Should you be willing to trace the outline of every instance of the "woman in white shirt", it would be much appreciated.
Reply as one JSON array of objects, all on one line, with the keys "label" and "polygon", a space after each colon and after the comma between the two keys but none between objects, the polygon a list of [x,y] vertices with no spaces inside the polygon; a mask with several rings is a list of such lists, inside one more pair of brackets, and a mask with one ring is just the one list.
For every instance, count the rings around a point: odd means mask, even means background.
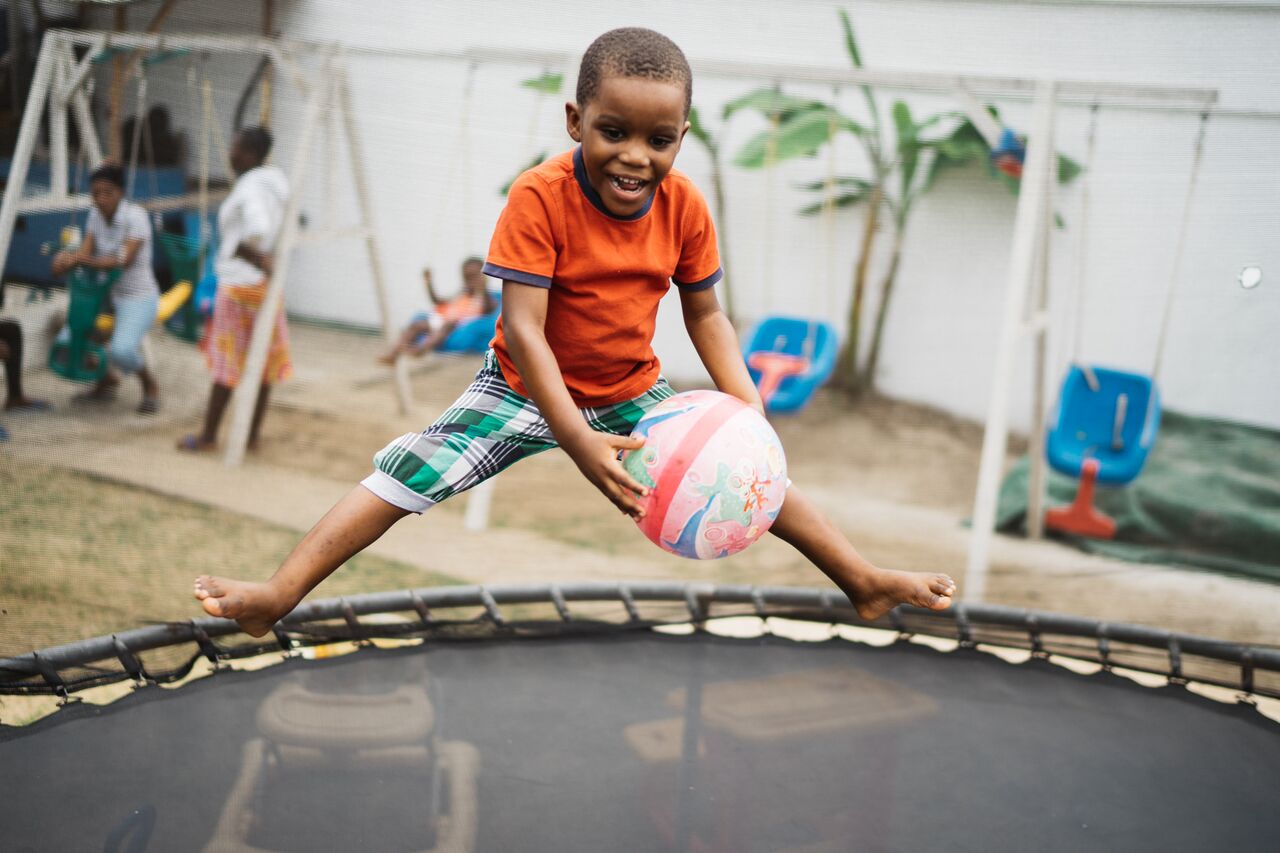
[{"label": "woman in white shirt", "polygon": [[[218,216],[219,246],[215,267],[218,285],[211,327],[205,343],[206,359],[214,380],[201,434],[180,438],[177,448],[194,452],[215,449],[219,426],[233,390],[238,384],[246,362],[252,331],[273,270],[273,255],[282,225],[289,192],[287,178],[277,166],[263,164],[270,151],[272,140],[269,131],[258,126],[241,129],[232,140],[230,159],[237,178],[230,194],[220,207]],[[276,316],[273,335],[250,430],[249,449],[256,449],[261,424],[268,404],[271,385],[293,375],[283,309]]]},{"label": "woman in white shirt", "polygon": [[85,237],[77,250],[60,252],[54,259],[51,269],[60,276],[78,264],[97,270],[121,270],[120,276],[110,291],[115,313],[115,325],[108,349],[109,369],[97,386],[85,395],[86,399],[107,400],[113,398],[124,374],[136,373],[142,383],[142,399],[137,411],[142,414],[155,414],[159,407],[159,385],[146,364],[142,349],[143,339],[155,323],[160,292],[152,268],[152,234],[150,220],[142,207],[124,199],[125,172],[118,164],[103,164],[90,175],[90,192],[93,203],[89,213]]}]

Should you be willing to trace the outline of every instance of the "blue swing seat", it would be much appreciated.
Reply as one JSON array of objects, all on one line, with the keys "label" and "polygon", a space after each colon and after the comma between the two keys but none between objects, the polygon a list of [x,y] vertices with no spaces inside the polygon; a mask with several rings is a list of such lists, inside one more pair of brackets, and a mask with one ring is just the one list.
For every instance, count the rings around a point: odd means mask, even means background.
[{"label": "blue swing seat", "polygon": [[487,349],[496,331],[496,324],[501,312],[501,292],[491,292],[495,307],[488,313],[460,323],[436,350],[441,353],[462,354],[468,353],[483,354]]},{"label": "blue swing seat", "polygon": [[774,353],[808,360],[802,372],[782,378],[775,390],[765,402],[767,409],[777,412],[790,412],[798,410],[806,404],[815,390],[827,380],[834,369],[838,347],[838,336],[835,328],[830,323],[791,317],[774,316],[765,318],[757,324],[749,336],[743,351],[752,380],[759,386],[763,376],[762,371],[751,367],[752,355],[759,353]]},{"label": "blue swing seat", "polygon": [[[1073,365],[1065,378],[1046,444],[1047,459],[1053,468],[1069,476],[1080,477],[1087,459],[1097,460],[1097,482],[1105,484],[1125,484],[1136,478],[1144,465],[1157,434],[1161,412],[1159,390],[1149,376],[1097,367]],[[1096,387],[1091,387],[1090,374],[1096,379]]]}]

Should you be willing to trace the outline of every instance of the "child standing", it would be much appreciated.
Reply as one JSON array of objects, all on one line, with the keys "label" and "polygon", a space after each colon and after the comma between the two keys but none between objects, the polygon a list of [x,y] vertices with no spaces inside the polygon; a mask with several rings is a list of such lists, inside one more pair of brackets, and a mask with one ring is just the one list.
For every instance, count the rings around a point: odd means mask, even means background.
[{"label": "child standing", "polygon": [[[761,401],[745,367],[734,331],[712,289],[721,276],[714,227],[704,200],[687,177],[671,169],[688,125],[693,77],[684,55],[673,42],[651,30],[627,28],[604,33],[583,55],[575,101],[566,105],[567,130],[578,147],[523,174],[513,185],[494,234],[484,273],[503,280],[503,311],[491,349],[470,388],[428,430],[400,437],[375,456],[375,471],[325,515],[264,584],[201,575],[193,591],[208,614],[235,619],[250,635],[262,636],[322,580],[410,512],[420,512],[492,476],[522,458],[560,445],[583,473],[620,511],[638,519],[643,513],[637,498],[646,492],[619,464],[618,451],[643,446],[628,434],[647,410],[674,393],[662,377],[651,346],[659,300],[673,281],[679,290],[686,330],[717,388],[762,410]],[[794,546],[839,586],[864,618],[876,618],[902,602],[939,610],[949,607],[956,588],[948,575],[884,570],[870,564],[794,485],[770,530]]]}]

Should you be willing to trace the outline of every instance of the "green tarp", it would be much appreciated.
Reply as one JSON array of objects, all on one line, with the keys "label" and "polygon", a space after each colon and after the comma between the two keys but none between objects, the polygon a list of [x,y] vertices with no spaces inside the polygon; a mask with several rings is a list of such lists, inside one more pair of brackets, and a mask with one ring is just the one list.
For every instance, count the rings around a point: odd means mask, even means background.
[{"label": "green tarp", "polygon": [[[1094,505],[1118,522],[1115,540],[1097,540],[1052,533],[1086,551],[1132,561],[1191,566],[1280,583],[1280,432],[1165,411],[1154,449],[1138,479],[1123,487],[1098,486]],[[997,512],[997,528],[1005,532],[1025,531],[1028,461],[1024,456],[1003,482]],[[1077,480],[1049,470],[1047,507],[1069,504],[1076,494]]]}]

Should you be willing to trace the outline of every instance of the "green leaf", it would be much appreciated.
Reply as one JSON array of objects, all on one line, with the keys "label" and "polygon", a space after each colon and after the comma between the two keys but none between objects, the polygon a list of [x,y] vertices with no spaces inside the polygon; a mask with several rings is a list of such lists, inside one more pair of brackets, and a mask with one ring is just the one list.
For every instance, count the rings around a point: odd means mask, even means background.
[{"label": "green leaf", "polygon": [[[862,203],[872,194],[869,187],[866,192],[856,192],[842,193],[833,199],[833,207],[837,209],[849,207]],[[800,209],[798,213],[804,216],[810,216],[822,213],[825,208],[825,201],[820,201]]]},{"label": "green leaf", "polygon": [[783,120],[799,112],[827,106],[821,102],[804,98],[798,98],[784,93],[772,86],[754,90],[726,104],[721,115],[726,120],[736,113],[744,109],[754,110],[766,116],[777,115]]},{"label": "green leaf", "polygon": [[[852,176],[836,176],[831,183],[838,188],[849,189],[861,191],[869,188],[874,184],[869,180],[864,178]],[[794,184],[797,189],[812,192],[824,192],[828,183],[825,179]]]},{"label": "green leaf", "polygon": [[852,24],[847,12],[843,9],[839,9],[838,12],[840,18],[846,49],[849,55],[853,65],[857,68],[863,67],[859,48],[857,44]]},{"label": "green leaf", "polygon": [[714,142],[708,130],[702,123],[700,118],[700,114],[696,106],[692,106],[689,111],[688,120],[690,124],[689,133],[691,134],[709,150],[714,150]]},{"label": "green leaf", "polygon": [[769,165],[772,144],[772,163],[800,157],[811,156],[830,140],[833,111],[825,105],[819,104],[814,108],[794,114],[779,123],[776,129],[768,128],[760,132],[745,144],[734,159],[735,165],[744,168],[759,168]]},{"label": "green leaf", "polygon": [[521,86],[545,94],[558,94],[563,84],[564,77],[563,73],[553,73],[547,72],[537,77],[522,81]]},{"label": "green leaf", "polygon": [[1058,155],[1058,159],[1057,178],[1059,183],[1065,185],[1070,183],[1083,172],[1083,166],[1071,158],[1064,155]]}]

